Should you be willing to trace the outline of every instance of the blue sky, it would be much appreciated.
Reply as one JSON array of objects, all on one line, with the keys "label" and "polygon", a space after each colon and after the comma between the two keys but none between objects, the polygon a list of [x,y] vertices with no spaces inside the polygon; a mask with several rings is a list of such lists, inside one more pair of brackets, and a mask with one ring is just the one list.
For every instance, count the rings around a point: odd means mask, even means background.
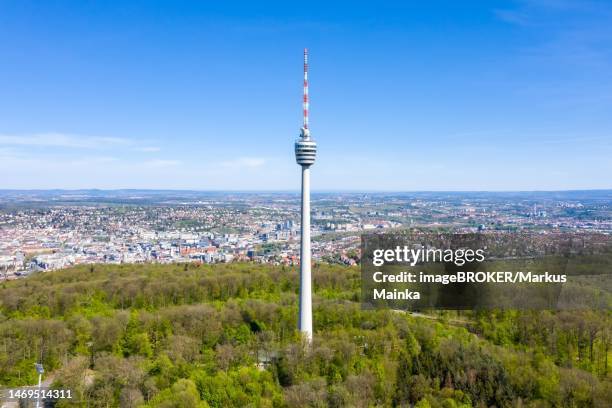
[{"label": "blue sky", "polygon": [[301,122],[302,48],[310,48],[311,130],[319,145],[318,159],[311,173],[314,190],[530,190],[612,188],[612,3],[587,0],[336,2],[129,1],[48,1],[0,0],[0,188],[160,188],[214,190],[298,190],[300,177],[292,150]]}]

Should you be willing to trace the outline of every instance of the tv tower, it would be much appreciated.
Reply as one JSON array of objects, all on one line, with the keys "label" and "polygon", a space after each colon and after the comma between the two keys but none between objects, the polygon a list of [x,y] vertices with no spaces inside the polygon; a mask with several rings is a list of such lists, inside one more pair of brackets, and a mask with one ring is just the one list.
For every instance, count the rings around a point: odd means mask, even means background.
[{"label": "tv tower", "polygon": [[316,143],[311,139],[308,120],[309,101],[308,90],[308,50],[304,48],[304,71],[303,94],[303,124],[301,131],[300,137],[295,143],[295,148],[296,162],[302,167],[301,216],[301,239],[300,262],[300,290],[299,313],[299,329],[307,341],[310,342],[313,334],[312,323],[311,254],[310,227],[310,166],[314,164],[316,155]]}]

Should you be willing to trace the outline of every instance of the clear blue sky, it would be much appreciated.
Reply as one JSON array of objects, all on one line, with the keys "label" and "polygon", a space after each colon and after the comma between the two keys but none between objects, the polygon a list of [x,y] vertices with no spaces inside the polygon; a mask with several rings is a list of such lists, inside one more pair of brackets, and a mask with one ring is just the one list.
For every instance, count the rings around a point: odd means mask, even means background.
[{"label": "clear blue sky", "polygon": [[184,1],[49,1],[0,0],[0,188],[151,188],[247,190],[298,190],[300,177],[292,150],[301,122],[302,48],[311,48],[311,130],[321,150],[311,175],[314,190],[508,190],[612,188],[612,3],[585,0],[336,2]]}]

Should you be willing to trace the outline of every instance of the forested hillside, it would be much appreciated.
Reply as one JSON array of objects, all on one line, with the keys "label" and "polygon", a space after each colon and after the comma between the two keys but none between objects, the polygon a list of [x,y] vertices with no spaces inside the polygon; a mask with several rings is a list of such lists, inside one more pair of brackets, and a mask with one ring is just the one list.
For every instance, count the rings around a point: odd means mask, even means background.
[{"label": "forested hillside", "polygon": [[612,376],[609,363],[612,322],[610,312],[565,311],[561,312],[447,312],[418,317],[402,312],[361,310],[359,269],[317,264],[314,269],[314,317],[315,339],[311,348],[303,348],[296,330],[298,277],[295,269],[248,264],[182,265],[160,265],[82,266],[68,270],[39,274],[23,280],[1,283],[0,296],[0,385],[7,386],[32,385],[37,381],[34,363],[41,357],[55,388],[72,388],[74,401],[61,401],[57,406],[122,407],[326,407],[415,406],[422,407],[515,407],[608,407],[612,406]]}]

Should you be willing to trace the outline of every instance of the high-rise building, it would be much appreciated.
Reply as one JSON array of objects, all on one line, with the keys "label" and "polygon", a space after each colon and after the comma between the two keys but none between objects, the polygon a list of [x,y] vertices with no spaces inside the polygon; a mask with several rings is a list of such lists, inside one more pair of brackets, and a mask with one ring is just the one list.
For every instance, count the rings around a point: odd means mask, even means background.
[{"label": "high-rise building", "polygon": [[303,94],[303,125],[301,129],[300,137],[295,143],[295,153],[297,163],[301,166],[302,172],[301,209],[301,237],[300,260],[300,290],[299,313],[299,328],[307,342],[311,342],[313,333],[312,324],[312,293],[311,262],[310,219],[310,167],[314,164],[316,156],[316,144],[310,135],[308,120],[309,99],[308,92],[308,50],[304,48],[304,71]]}]

